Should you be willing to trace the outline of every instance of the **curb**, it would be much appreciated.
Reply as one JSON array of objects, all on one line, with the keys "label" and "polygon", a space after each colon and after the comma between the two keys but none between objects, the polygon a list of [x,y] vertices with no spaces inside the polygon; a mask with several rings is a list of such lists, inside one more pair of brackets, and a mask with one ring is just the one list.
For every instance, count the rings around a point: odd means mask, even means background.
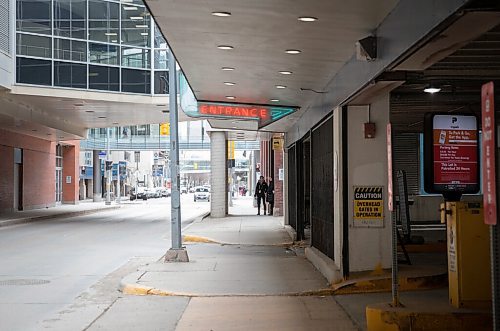
[{"label": "curb", "polygon": [[112,206],[110,207],[106,207],[94,209],[85,210],[81,211],[72,211],[49,215],[36,216],[20,218],[12,219],[10,220],[0,221],[0,228],[9,226],[29,223],[46,220],[74,216],[72,217],[97,213],[100,212],[113,210],[122,208],[122,206]]},{"label": "curb", "polygon": [[428,311],[422,311],[422,307],[405,308],[407,307],[393,307],[389,304],[375,304],[366,306],[367,331],[381,331],[392,330],[396,331],[403,330],[450,330],[463,331],[473,330],[477,331],[484,330],[491,330],[492,326],[492,318],[490,312],[463,310],[437,311],[433,311],[427,307]]},{"label": "curb", "polygon": [[[390,292],[392,288],[392,281],[390,276],[380,278],[346,281],[338,284],[332,285],[333,290],[336,295],[354,294],[371,293]],[[432,275],[416,276],[400,276],[399,281],[399,287],[400,291],[407,291],[426,290],[442,288],[448,286],[448,276],[446,272]]]}]

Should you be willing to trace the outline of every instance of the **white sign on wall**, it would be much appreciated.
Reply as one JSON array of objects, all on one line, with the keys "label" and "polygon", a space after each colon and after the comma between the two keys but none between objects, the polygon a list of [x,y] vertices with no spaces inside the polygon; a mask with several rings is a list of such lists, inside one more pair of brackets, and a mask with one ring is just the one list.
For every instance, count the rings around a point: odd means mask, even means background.
[{"label": "white sign on wall", "polygon": [[281,168],[279,170],[279,180],[282,181],[284,180],[284,170],[285,169]]},{"label": "white sign on wall", "polygon": [[66,176],[66,184],[71,184],[72,180],[72,177],[70,176]]}]

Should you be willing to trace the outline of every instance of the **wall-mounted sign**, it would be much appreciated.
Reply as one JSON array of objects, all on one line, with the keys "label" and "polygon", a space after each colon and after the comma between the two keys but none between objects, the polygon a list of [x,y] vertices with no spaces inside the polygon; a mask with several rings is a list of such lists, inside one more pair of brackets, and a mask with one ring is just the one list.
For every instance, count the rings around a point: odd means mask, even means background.
[{"label": "wall-mounted sign", "polygon": [[278,175],[278,179],[281,181],[285,180],[284,179],[284,168],[279,168]]},{"label": "wall-mounted sign", "polygon": [[161,124],[160,125],[160,135],[162,136],[166,136],[170,135],[170,123],[163,123]]},{"label": "wall-mounted sign", "polygon": [[482,90],[482,161],[483,176],[482,177],[484,216],[484,220],[485,224],[493,225],[497,225],[496,180],[496,148],[495,144],[496,140],[495,112],[494,101],[494,86],[493,82],[491,82],[483,85]]},{"label": "wall-mounted sign", "polygon": [[273,137],[272,140],[272,146],[273,150],[282,150],[283,148],[284,143],[284,139],[280,137]]},{"label": "wall-mounted sign", "polygon": [[72,180],[72,176],[66,176],[66,184],[71,184]]},{"label": "wall-mounted sign", "polygon": [[228,160],[234,160],[235,158],[235,141],[227,141],[227,145],[228,157],[227,155]]},{"label": "wall-mounted sign", "polygon": [[463,193],[477,193],[479,189],[479,164],[478,133],[477,118],[473,115],[428,113],[425,117],[424,128],[425,145],[424,156],[424,188],[429,193],[438,193],[443,194],[447,200],[458,200]]},{"label": "wall-mounted sign", "polygon": [[383,186],[371,186],[369,187],[354,187],[354,199],[353,218],[355,226],[374,226],[383,227],[384,213]]}]

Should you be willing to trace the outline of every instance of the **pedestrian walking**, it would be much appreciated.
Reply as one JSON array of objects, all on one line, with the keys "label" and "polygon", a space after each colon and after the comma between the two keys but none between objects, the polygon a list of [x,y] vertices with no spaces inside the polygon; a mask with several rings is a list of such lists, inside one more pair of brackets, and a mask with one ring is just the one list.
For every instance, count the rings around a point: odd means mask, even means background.
[{"label": "pedestrian walking", "polygon": [[262,201],[264,211],[264,215],[266,215],[266,195],[268,188],[268,186],[264,179],[264,176],[260,176],[260,178],[256,186],[254,196],[257,199],[257,203],[258,211],[257,215],[260,215],[260,211],[261,201]]},{"label": "pedestrian walking", "polygon": [[267,215],[273,215],[274,201],[274,183],[272,177],[269,177],[268,180],[269,182],[267,192],[266,199],[269,204],[269,214]]}]

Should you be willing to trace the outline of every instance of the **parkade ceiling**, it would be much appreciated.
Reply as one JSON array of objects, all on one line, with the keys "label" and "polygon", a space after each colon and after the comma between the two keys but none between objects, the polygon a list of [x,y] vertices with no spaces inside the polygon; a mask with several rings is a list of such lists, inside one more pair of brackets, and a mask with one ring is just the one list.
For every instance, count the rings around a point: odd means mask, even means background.
[{"label": "parkade ceiling", "polygon": [[[301,111],[271,125],[273,131],[286,132],[303,112],[325,89],[337,72],[354,54],[355,42],[370,35],[396,4],[397,0],[357,0],[353,1],[337,0],[210,0],[191,0],[187,1],[165,0],[145,0],[176,56],[198,100],[283,105],[300,107]],[[299,17],[313,17],[319,20],[311,22],[300,21]],[[232,14],[226,17],[214,16],[215,12],[224,12]],[[300,54],[288,54],[286,50],[299,50]],[[219,49],[218,46],[233,46],[230,50]],[[223,70],[223,68],[234,68],[234,70]],[[228,123],[228,128],[235,124]],[[276,88],[281,85],[287,88]]]}]

